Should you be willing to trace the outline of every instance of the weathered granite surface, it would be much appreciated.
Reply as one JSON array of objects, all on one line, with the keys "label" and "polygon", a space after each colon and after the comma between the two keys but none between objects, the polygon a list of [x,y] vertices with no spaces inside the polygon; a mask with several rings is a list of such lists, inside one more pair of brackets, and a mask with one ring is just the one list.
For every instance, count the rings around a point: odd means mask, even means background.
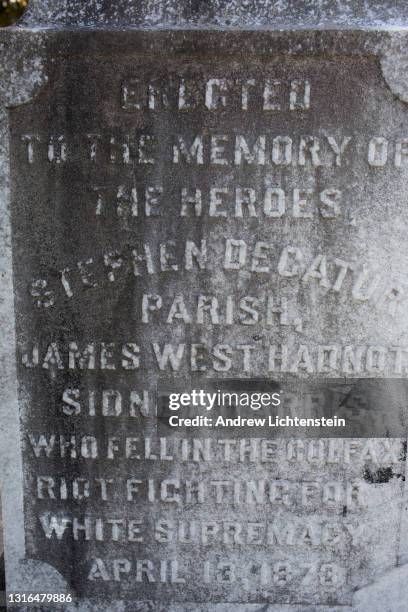
[{"label": "weathered granite surface", "polygon": [[105,0],[92,0],[88,1],[68,0],[55,2],[51,0],[31,0],[29,8],[21,24],[31,24],[36,26],[65,25],[134,26],[145,26],[183,27],[190,26],[245,28],[258,27],[275,28],[293,25],[297,28],[312,27],[373,27],[381,29],[385,26],[405,27],[408,17],[408,8],[404,0],[371,1],[363,0],[230,0],[143,0],[139,2],[123,0],[112,2]]},{"label": "weathered granite surface", "polygon": [[[273,381],[407,377],[408,332],[406,311],[408,142],[406,66],[408,47],[405,3],[351,3],[303,4],[301,17],[296,3],[125,3],[68,3],[32,3],[20,25],[0,33],[2,51],[9,59],[0,73],[1,169],[1,419],[6,569],[9,592],[73,593],[76,603],[63,609],[135,611],[382,610],[402,610],[406,600],[408,538],[405,439],[277,440],[269,461],[259,453],[226,456],[216,438],[230,438],[228,431],[207,434],[213,451],[203,458],[191,454],[192,437],[168,432],[166,446],[159,441],[153,403],[139,404],[143,389],[152,396],[163,381],[189,387],[191,379],[269,378]],[[181,531],[195,522],[199,530],[189,543]],[[245,26],[261,26],[257,31],[238,31]]]}]

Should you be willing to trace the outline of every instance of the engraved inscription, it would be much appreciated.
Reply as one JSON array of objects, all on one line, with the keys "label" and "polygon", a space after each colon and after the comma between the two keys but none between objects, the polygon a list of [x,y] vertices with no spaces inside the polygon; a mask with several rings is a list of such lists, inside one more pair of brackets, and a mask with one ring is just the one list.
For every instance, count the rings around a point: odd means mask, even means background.
[{"label": "engraved inscription", "polygon": [[[266,59],[156,58],[131,52],[114,65],[92,54],[59,59],[53,67],[47,90],[33,103],[10,110],[13,179],[12,212],[18,367],[22,427],[27,555],[56,568],[81,597],[145,601],[349,605],[354,591],[372,575],[395,562],[397,502],[391,503],[383,530],[375,520],[383,497],[399,499],[403,485],[404,447],[400,439],[330,439],[270,438],[259,430],[254,437],[237,437],[231,432],[188,435],[171,429],[160,431],[157,390],[165,382],[190,385],[192,377],[274,381],[406,377],[408,370],[408,334],[402,323],[406,313],[408,259],[405,252],[408,217],[405,204],[408,173],[408,135],[404,133],[406,110],[390,94],[373,59],[275,58]],[[387,474],[386,490],[372,485],[370,474]],[[375,556],[385,532],[390,545],[380,562]]]}]

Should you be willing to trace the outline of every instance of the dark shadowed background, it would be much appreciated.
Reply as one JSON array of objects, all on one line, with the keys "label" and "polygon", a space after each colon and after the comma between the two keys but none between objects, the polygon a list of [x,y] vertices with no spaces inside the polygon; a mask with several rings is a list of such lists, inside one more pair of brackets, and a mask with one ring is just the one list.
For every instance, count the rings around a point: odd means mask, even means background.
[{"label": "dark shadowed background", "polygon": [[18,20],[23,13],[27,6],[29,0],[0,0],[0,26],[7,26],[12,24]]}]

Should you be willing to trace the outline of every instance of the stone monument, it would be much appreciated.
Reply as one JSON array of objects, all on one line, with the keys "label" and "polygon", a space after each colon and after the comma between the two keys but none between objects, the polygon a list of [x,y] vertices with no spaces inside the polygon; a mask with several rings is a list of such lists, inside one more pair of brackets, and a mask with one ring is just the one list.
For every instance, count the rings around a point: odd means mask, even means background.
[{"label": "stone monument", "polygon": [[[331,380],[343,385],[355,380],[405,380],[408,373],[408,205],[408,5],[404,2],[197,1],[85,2],[32,0],[20,24],[0,32],[3,66],[0,71],[1,435],[7,592],[16,609],[110,611],[210,611],[229,612],[342,610],[403,610],[408,544],[405,437],[316,438],[273,436],[266,430],[237,438],[227,429],[205,433],[171,429],[157,412],[161,388],[186,389],[240,379],[250,385],[262,380],[286,389],[295,381]],[[59,599],[27,600],[30,594],[56,595]]]}]

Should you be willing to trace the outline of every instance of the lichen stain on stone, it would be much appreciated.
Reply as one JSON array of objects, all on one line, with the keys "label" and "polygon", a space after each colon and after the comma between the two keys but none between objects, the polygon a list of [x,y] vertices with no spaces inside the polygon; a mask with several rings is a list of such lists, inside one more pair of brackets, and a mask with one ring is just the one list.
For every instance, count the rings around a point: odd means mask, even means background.
[{"label": "lichen stain on stone", "polygon": [[402,445],[400,457],[401,462],[405,462],[407,458],[407,442],[405,439],[402,443]]},{"label": "lichen stain on stone", "polygon": [[368,468],[365,469],[363,473],[363,477],[365,481],[371,484],[381,484],[388,483],[393,477],[400,478],[405,482],[405,476],[401,474],[395,474],[391,467],[382,467],[377,470],[371,470]]}]

